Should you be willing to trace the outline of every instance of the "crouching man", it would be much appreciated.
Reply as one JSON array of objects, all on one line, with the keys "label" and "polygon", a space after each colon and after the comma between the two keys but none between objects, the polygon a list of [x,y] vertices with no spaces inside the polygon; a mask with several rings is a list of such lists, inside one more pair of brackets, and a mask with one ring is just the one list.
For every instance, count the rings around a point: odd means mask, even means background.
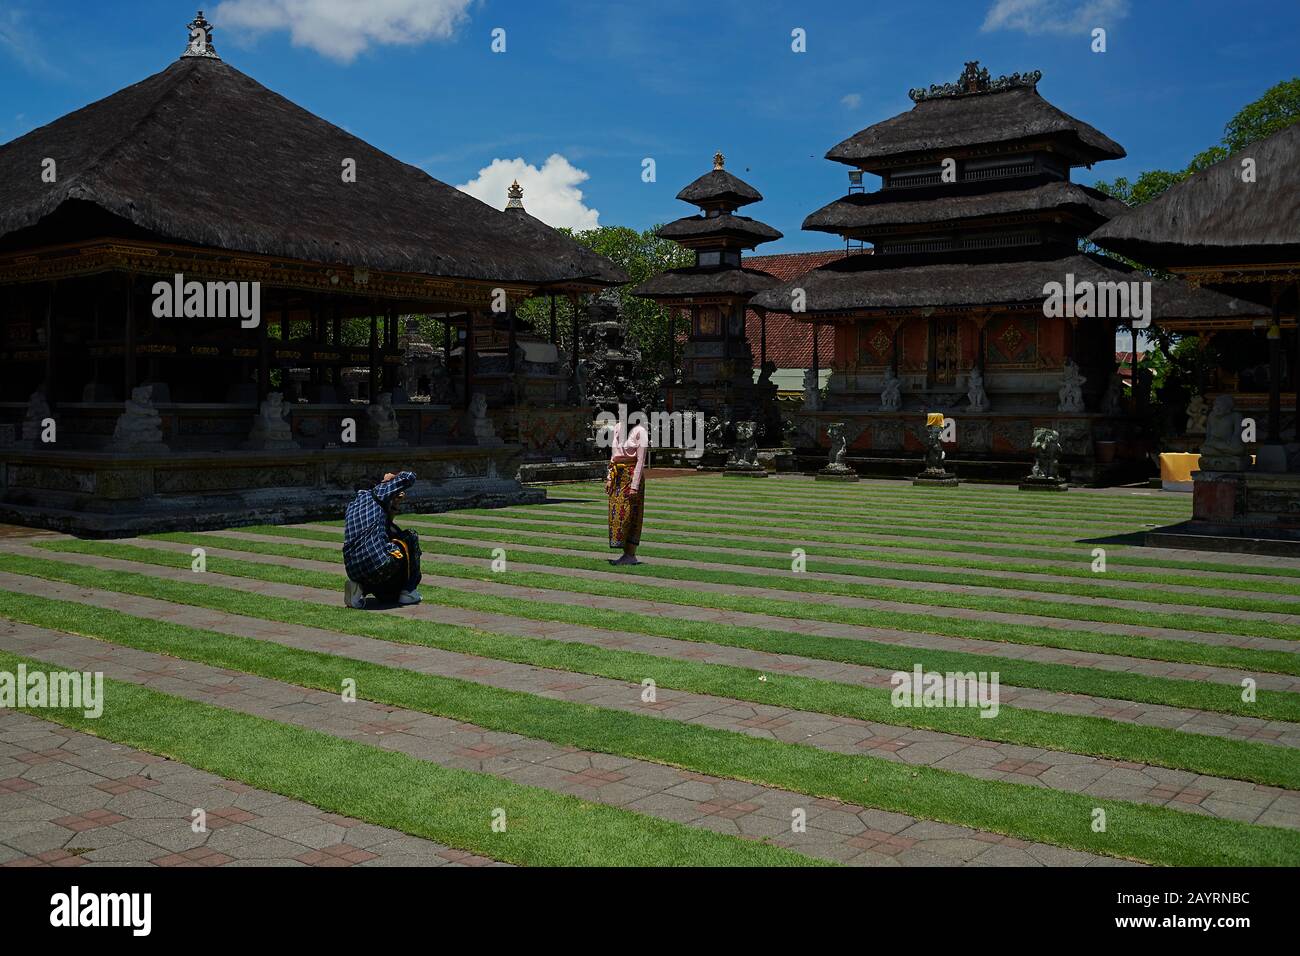
[{"label": "crouching man", "polygon": [[345,603],[352,608],[364,609],[366,594],[374,594],[378,600],[407,606],[420,603],[421,597],[416,589],[421,579],[418,534],[400,529],[394,523],[393,518],[405,491],[416,479],[414,472],[386,473],[382,481],[372,489],[361,489],[346,510],[343,555],[348,579],[345,585]]}]

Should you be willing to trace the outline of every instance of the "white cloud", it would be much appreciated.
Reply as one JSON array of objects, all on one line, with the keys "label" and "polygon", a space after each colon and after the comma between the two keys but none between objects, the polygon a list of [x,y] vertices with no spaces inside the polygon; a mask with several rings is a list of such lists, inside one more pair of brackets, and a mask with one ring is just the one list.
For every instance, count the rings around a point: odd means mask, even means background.
[{"label": "white cloud", "polygon": [[[255,34],[288,30],[293,45],[306,47],[346,64],[373,45],[415,45],[434,39],[448,39],[467,17],[466,11],[472,0],[367,0],[363,3],[352,0],[224,0],[212,14],[213,22],[219,27],[231,27]],[[215,43],[220,50],[219,35]]]},{"label": "white cloud", "polygon": [[1087,34],[1096,27],[1107,27],[1112,22],[1128,15],[1129,7],[1128,0],[994,0],[982,27],[983,31],[1016,30],[1029,34]]},{"label": "white cloud", "polygon": [[574,166],[563,156],[557,153],[548,157],[540,168],[529,164],[522,158],[494,159],[491,164],[481,169],[475,178],[457,188],[498,209],[505,207],[508,186],[516,179],[524,190],[523,203],[529,214],[555,228],[569,227],[579,231],[598,227],[598,211],[583,204],[583,192],[576,187],[590,177],[587,172]]},{"label": "white cloud", "polygon": [[850,93],[842,97],[840,101],[842,105],[851,110],[856,109],[861,105],[862,99],[861,95],[856,93]]}]

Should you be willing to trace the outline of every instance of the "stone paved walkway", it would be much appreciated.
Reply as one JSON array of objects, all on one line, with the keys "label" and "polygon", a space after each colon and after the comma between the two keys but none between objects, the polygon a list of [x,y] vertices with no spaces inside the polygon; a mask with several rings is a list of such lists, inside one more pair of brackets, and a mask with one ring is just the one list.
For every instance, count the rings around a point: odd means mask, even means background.
[{"label": "stone paved walkway", "polygon": [[[21,713],[0,709],[0,867],[217,866],[474,866],[503,864],[393,830],[322,811],[307,804],[215,776],[190,766],[79,732]],[[193,832],[195,808],[206,812],[206,832]]]},{"label": "stone paved walkway", "polygon": [[[1086,584],[1104,587],[1143,589],[1158,594],[1208,595],[1249,599],[1254,594],[1271,601],[1300,604],[1300,580],[1295,594],[1266,593],[1211,586],[1211,582],[1222,584],[1225,575],[1208,572],[1177,571],[1178,576],[1205,577],[1205,585],[1190,585],[1129,581],[1109,575],[1098,574],[1088,578],[1049,573],[1055,568],[1078,567],[1078,563],[1042,561],[1043,571],[1006,570],[947,566],[835,555],[824,558],[828,562],[860,568],[943,574],[959,574],[989,579],[991,587],[998,581],[1026,580],[1043,583]],[[603,540],[562,525],[553,531],[536,531],[536,522],[530,528],[513,528],[489,519],[474,522],[473,517],[454,513],[434,521],[407,522],[420,531],[422,537],[464,538],[462,531],[483,540],[495,530],[526,538],[559,538],[571,541],[570,549],[589,551],[603,546]],[[802,546],[817,560],[818,543],[791,540],[788,548],[720,548],[708,541],[713,536],[705,532],[674,532],[674,536],[680,535],[710,551],[719,561],[705,566],[714,567],[727,564],[725,555],[787,560],[791,547]],[[875,579],[864,576],[829,574],[827,579],[872,580],[892,586],[930,586],[929,582],[908,582],[886,577]],[[342,528],[321,524],[303,523],[286,526],[291,528],[342,534]],[[648,538],[642,545],[660,548],[684,547]],[[1234,580],[1257,580],[1257,576],[1243,574],[1232,576]],[[602,535],[605,527],[592,523],[590,528]],[[736,565],[736,570],[756,570],[746,565]],[[1044,592],[1028,591],[1026,595],[1041,597]],[[937,556],[939,552],[927,549],[924,554]],[[654,558],[656,562],[681,560]],[[993,561],[997,559],[986,555],[983,560]],[[970,555],[951,555],[969,559]]]},{"label": "stone paved walkway", "polygon": [[[621,611],[660,617],[738,625],[786,632],[871,641],[932,650],[947,650],[1032,661],[1082,666],[1161,677],[1210,682],[1240,686],[1243,677],[1254,679],[1261,690],[1300,691],[1300,677],[1183,663],[1159,661],[1040,646],[987,641],[873,627],[831,623],[646,600],[618,599],[612,604]],[[612,605],[608,598],[572,592],[504,584],[494,581],[438,576],[432,556],[423,566],[426,585],[550,604],[573,605],[606,610]],[[338,573],[339,562],[280,557],[208,547],[209,556],[227,556],[245,562]],[[78,562],[106,569],[140,572],[144,566],[134,562],[94,555],[77,555]],[[148,573],[180,580],[193,580],[189,569],[170,569],[149,565]],[[189,554],[192,545],[166,541],[139,542],[153,548]],[[244,588],[270,594],[280,593],[269,582],[254,582]],[[41,558],[57,557],[57,553],[34,551]],[[477,562],[464,558],[456,563],[471,565]]]},{"label": "stone paved walkway", "polygon": [[[456,653],[418,645],[400,645],[364,637],[241,616],[134,596],[47,582],[48,597],[104,607],[148,619],[162,620],[425,673],[468,679],[476,683],[707,726],[849,754],[869,754],[883,759],[939,768],[981,778],[1001,780],[1142,803],[1250,822],[1300,829],[1300,795],[1277,788],[1172,769],[985,740],[660,688],[655,703],[644,703],[639,684]],[[0,622],[0,647],[40,657],[39,651],[12,648]],[[21,589],[24,581],[17,576],[0,574],[0,586]],[[423,618],[421,605],[410,615]]]},{"label": "stone paved walkway", "polygon": [[[603,564],[603,506],[597,485],[575,486],[572,500],[549,507],[410,517],[426,542],[425,605],[360,613],[342,610],[340,592],[188,570],[190,544],[130,538],[121,543],[186,555],[178,568],[32,548],[36,541],[0,534],[0,551],[336,607],[338,631],[264,620],[250,601],[246,616],[0,572],[0,591],[40,594],[67,605],[84,604],[477,685],[485,702],[492,687],[647,717],[646,740],[694,724],[832,753],[861,755],[865,775],[890,763],[936,768],[961,777],[1010,783],[1028,802],[1066,793],[1158,805],[1160,820],[1196,814],[1282,829],[1250,832],[1260,846],[1292,846],[1300,828],[1300,792],[1200,774],[990,740],[998,721],[971,721],[963,737],[890,723],[843,718],[659,686],[657,700],[644,702],[637,674],[624,681],[498,659],[490,638],[472,655],[346,633],[349,620],[374,614],[639,653],[651,678],[659,661],[683,660],[750,668],[781,684],[782,675],[888,690],[894,670],[710,643],[710,624],[761,629],[796,653],[804,635],[892,645],[891,655],[905,661],[907,649],[983,655],[985,659],[1050,663],[1064,677],[1075,667],[1235,686],[1249,676],[1265,691],[1298,692],[1300,677],[997,641],[1000,625],[1023,625],[1053,644],[1068,631],[1144,638],[1130,653],[1193,657],[1186,644],[1296,654],[1300,641],[1230,633],[1261,624],[1300,628],[1300,580],[1286,578],[1296,561],[1133,548],[1112,535],[1168,520],[1115,493],[1071,496],[1063,510],[1041,498],[969,488],[946,496],[918,494],[904,483],[806,489],[824,492],[815,507],[789,482],[761,486],[691,477],[654,486],[647,509],[678,542],[657,545],[651,560],[665,574],[726,571],[749,578],[746,585],[631,575]],[[237,712],[252,714],[435,763],[504,779],[856,865],[1001,864],[1116,865],[1118,861],[616,755],[581,751],[529,736],[531,723],[510,723],[507,734],[446,717],[373,703],[62,632],[60,616],[43,629],[0,618],[0,648]],[[0,864],[108,865],[116,844],[27,850],[5,842],[6,827],[70,825],[75,833],[109,832],[135,819],[121,807],[163,792],[151,769],[88,783],[70,777],[57,782],[111,798],[117,805],[71,807],[60,817],[10,821],[42,774],[61,772],[60,746],[29,750],[19,772],[5,778],[17,757],[0,722]],[[1271,760],[1290,767],[1300,743],[1300,724],[1001,684],[1002,706],[1094,718],[1266,745]],[[341,584],[337,527],[305,525],[332,534],[322,543],[238,529],[214,534],[319,549],[319,561],[208,547],[209,556],[323,573]],[[791,540],[815,559],[800,581],[887,587],[889,600],[792,590],[782,551]],[[507,548],[511,571],[536,572],[555,582],[546,588],[522,587],[487,573],[487,551],[497,536],[518,536]],[[1177,575],[1181,585],[1074,575],[1108,539],[1113,567],[1135,576]],[[702,625],[699,642],[639,633],[644,623],[608,613],[612,610]],[[789,602],[791,617],[690,605],[714,595]],[[314,856],[258,857],[328,865],[381,865],[387,861],[304,841]],[[205,844],[169,851],[167,865],[234,865],[241,858]],[[1016,612],[933,606],[917,602],[935,597],[1017,599]],[[803,606],[856,609],[860,626],[805,620]],[[616,601],[582,592],[590,582],[636,583],[639,598]],[[216,813],[210,836],[247,827],[256,806]],[[436,601],[475,602],[477,594],[518,600],[509,611],[485,612]],[[816,565],[818,546],[856,551],[877,542],[893,546]],[[568,624],[564,607],[590,609],[616,628]],[[1123,611],[1126,624],[1071,620],[1093,606]],[[1190,594],[1231,598],[1241,608],[1213,608],[1175,603]],[[899,624],[923,615],[930,632],[871,626],[886,612]],[[28,717],[43,734],[116,746]],[[1276,595],[1233,586],[1267,580],[1298,585]],[[1047,559],[1016,556],[1010,570],[985,548],[1049,554]],[[542,563],[547,555],[587,558],[581,570]],[[978,638],[947,636],[962,620],[980,625]],[[1096,596],[1063,595],[1056,584],[1093,586]],[[927,556],[943,554],[982,565],[937,566]],[[1171,739],[1165,758],[1178,767],[1191,762]],[[473,558],[439,554],[442,544],[473,548]],[[794,809],[808,813],[806,834],[790,826]],[[298,803],[289,823],[322,812]],[[956,574],[964,584],[909,579]],[[754,542],[739,549],[716,547],[722,538]],[[456,567],[483,572],[481,579],[452,576]],[[189,831],[189,810],[168,825]],[[734,772],[707,760],[699,771]],[[745,566],[750,554],[771,567]],[[802,543],[804,532],[828,541]],[[1241,571],[1208,571],[1227,563]]]},{"label": "stone paved walkway", "polygon": [[[345,703],[338,694],[307,689],[206,665],[10,622],[0,630],[0,648],[70,669],[100,671],[107,676],[160,691],[390,749],[441,765],[488,773],[515,781],[728,834],[767,838],[773,843],[812,856],[858,865],[1124,865],[1124,861],[843,803],[612,755],[585,752],[510,733],[496,732],[453,720],[362,701]],[[792,833],[792,811],[806,811],[807,832]],[[0,821],[0,843],[7,843],[8,826]],[[567,684],[552,688],[552,695],[566,694]],[[402,646],[393,652],[418,650]]]}]

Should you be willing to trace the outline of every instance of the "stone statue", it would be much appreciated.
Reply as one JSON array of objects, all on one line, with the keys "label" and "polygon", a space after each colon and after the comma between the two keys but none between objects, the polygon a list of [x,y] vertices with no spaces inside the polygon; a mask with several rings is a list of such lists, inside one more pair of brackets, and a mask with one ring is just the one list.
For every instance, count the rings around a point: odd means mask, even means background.
[{"label": "stone statue", "polygon": [[845,432],[847,423],[841,422],[828,424],[828,436],[830,440],[829,465],[845,467],[844,461],[847,451],[847,442]]},{"label": "stone statue", "polygon": [[821,410],[821,399],[819,383],[819,375],[810,367],[805,371],[803,387],[803,410],[812,412]]},{"label": "stone statue", "polygon": [[1186,409],[1186,418],[1185,435],[1205,435],[1207,427],[1207,418],[1209,410],[1205,398],[1201,395],[1194,395],[1189,399]]},{"label": "stone statue", "polygon": [[1245,471],[1249,465],[1249,457],[1242,436],[1242,416],[1235,410],[1233,396],[1224,394],[1217,397],[1207,417],[1205,440],[1200,451],[1199,469],[1203,471]]},{"label": "stone statue", "polygon": [[881,393],[881,406],[883,411],[900,411],[902,402],[901,389],[901,381],[892,367],[887,370]]},{"label": "stone statue", "polygon": [[1087,380],[1081,373],[1076,363],[1071,359],[1067,359],[1062,374],[1062,383],[1058,392],[1059,400],[1058,411],[1068,413],[1077,413],[1085,411],[1085,402],[1082,388]]},{"label": "stone statue", "polygon": [[280,392],[272,392],[261,404],[244,447],[249,449],[264,450],[280,450],[297,448],[288,416],[289,408]]},{"label": "stone statue", "polygon": [[736,430],[737,439],[735,452],[737,460],[748,465],[757,465],[756,423],[747,421],[737,423]]},{"label": "stone statue", "polygon": [[759,390],[764,391],[776,388],[770,379],[777,369],[776,364],[769,360],[762,364],[760,375],[756,384]]},{"label": "stone statue", "polygon": [[472,397],[462,422],[461,434],[467,443],[493,446],[503,444],[502,439],[496,436],[493,423],[489,416],[486,396],[480,392],[475,392]]},{"label": "stone statue", "polygon": [[706,439],[705,443],[707,451],[725,448],[725,436],[727,423],[716,416],[710,416],[706,428]]},{"label": "stone statue", "polygon": [[45,394],[43,390],[37,390],[30,395],[21,431],[21,442],[26,447],[34,447],[42,443],[43,424],[46,419],[51,417],[51,410]]},{"label": "stone statue", "polygon": [[942,441],[943,425],[930,424],[926,426],[924,459],[926,472],[947,473],[943,465],[946,455],[942,447]]},{"label": "stone statue", "polygon": [[969,375],[967,396],[970,403],[970,410],[976,412],[984,412],[990,409],[990,402],[985,390],[983,375],[981,370],[977,367],[972,369]]},{"label": "stone statue", "polygon": [[1031,474],[1033,479],[1059,479],[1058,466],[1061,449],[1059,433],[1053,429],[1045,427],[1035,428],[1033,441],[1031,446],[1035,454],[1035,462]]},{"label": "stone statue", "polygon": [[821,480],[857,481],[858,477],[856,471],[846,463],[848,441],[847,424],[843,422],[828,423],[827,431],[830,442],[829,460],[827,465],[817,473],[816,479]]},{"label": "stone statue", "polygon": [[378,395],[378,401],[367,407],[367,420],[369,428],[370,438],[375,446],[390,446],[403,444],[399,437],[400,428],[396,414],[393,408],[391,393],[385,392]]},{"label": "stone statue", "polygon": [[744,470],[762,469],[757,460],[757,423],[750,421],[742,421],[735,424],[736,442],[730,459],[727,464],[728,470],[738,468]]},{"label": "stone statue", "polygon": [[134,388],[130,399],[125,402],[123,414],[117,419],[111,445],[115,450],[158,451],[167,450],[162,438],[161,416],[152,403],[153,386],[143,385]]},{"label": "stone statue", "polygon": [[1123,380],[1117,370],[1112,372],[1107,384],[1106,390],[1102,397],[1100,409],[1104,415],[1115,416],[1123,414]]}]

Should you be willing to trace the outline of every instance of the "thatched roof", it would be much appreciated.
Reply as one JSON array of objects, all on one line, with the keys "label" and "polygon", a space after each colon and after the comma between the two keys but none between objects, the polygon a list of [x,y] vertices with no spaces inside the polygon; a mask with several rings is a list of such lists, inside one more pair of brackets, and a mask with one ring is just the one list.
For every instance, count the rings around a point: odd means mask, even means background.
[{"label": "thatched roof", "polygon": [[940,224],[961,220],[1043,211],[1071,211],[1098,223],[1127,210],[1124,204],[1094,189],[1069,182],[1052,182],[1027,188],[961,194],[931,189],[850,194],[832,202],[806,217],[802,229],[842,234],[848,231],[882,226]]},{"label": "thatched roof", "polygon": [[[0,147],[0,243],[22,243],[24,232],[69,203],[104,213],[163,240],[294,259],[434,276],[528,283],[554,282],[585,277],[614,282],[626,280],[616,266],[530,218],[508,216],[396,159],[288,101],[217,58],[187,56],[161,72]],[[42,183],[38,174],[45,157],[57,158],[57,183]],[[356,160],[356,182],[343,182],[343,161]]]},{"label": "thatched roof", "polygon": [[914,154],[927,154],[961,147],[1012,143],[1051,137],[1072,154],[1075,165],[1126,156],[1124,148],[1091,126],[1059,110],[1030,87],[1019,86],[996,92],[984,92],[966,96],[930,98],[919,102],[911,110],[864,129],[829,150],[825,158],[870,170],[873,161],[898,159]]},{"label": "thatched roof", "polygon": [[722,168],[716,168],[694,180],[680,191],[675,198],[697,205],[724,203],[734,208],[762,200],[762,195],[750,185]]},{"label": "thatched roof", "polygon": [[[1106,282],[1141,280],[1145,277],[1115,260],[1100,256],[1076,255],[1061,259],[984,263],[944,263],[890,267],[885,256],[855,255],[827,264],[794,281],[769,288],[752,298],[750,306],[789,314],[795,288],[804,289],[807,314],[884,310],[1005,305],[1043,302],[1045,285],[1050,282],[1064,282],[1067,274],[1074,274],[1075,281]],[[1207,290],[1195,288],[1180,280],[1152,280],[1152,320],[1265,314],[1259,306]]]},{"label": "thatched roof", "polygon": [[707,268],[694,267],[674,270],[660,274],[628,290],[631,294],[648,298],[673,298],[693,296],[726,295],[748,295],[779,285],[779,280],[768,274],[754,269],[727,267],[713,267]]},{"label": "thatched roof", "polygon": [[781,232],[753,218],[724,214],[711,217],[697,216],[680,218],[661,227],[656,234],[661,238],[675,240],[696,240],[712,237],[733,237],[746,241],[743,248],[752,248],[758,244],[782,238]]},{"label": "thatched roof", "polygon": [[[548,248],[554,250],[564,249],[564,255],[571,258],[575,263],[580,263],[578,284],[609,286],[621,285],[630,280],[626,272],[614,262],[592,251],[575,240],[549,226],[526,211],[522,205],[505,207],[504,214],[508,219],[519,219],[531,230],[543,230],[555,238],[548,241]],[[545,285],[563,285],[573,280],[567,278],[550,280]]]},{"label": "thatched roof", "polygon": [[[1296,123],[1195,174],[1152,201],[1131,210],[1100,227],[1089,237],[1097,244],[1152,266],[1192,265],[1194,261],[1244,261],[1271,262],[1300,260],[1300,123]],[[1255,182],[1243,181],[1244,160],[1254,160]]]}]

